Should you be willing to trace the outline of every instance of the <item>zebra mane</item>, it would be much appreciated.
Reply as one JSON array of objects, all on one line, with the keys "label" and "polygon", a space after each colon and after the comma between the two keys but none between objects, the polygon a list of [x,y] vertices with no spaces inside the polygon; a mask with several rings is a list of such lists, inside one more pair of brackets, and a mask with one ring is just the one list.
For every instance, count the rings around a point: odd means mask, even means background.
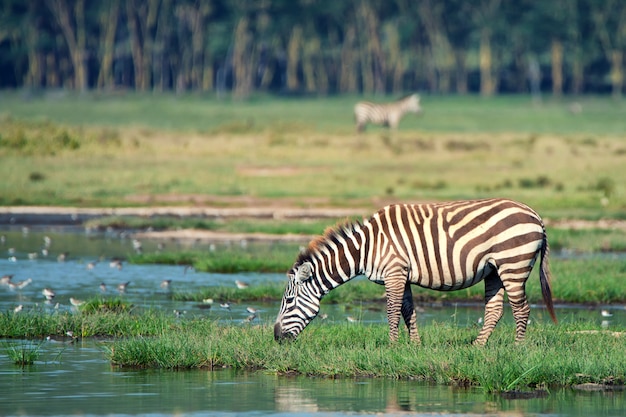
[{"label": "zebra mane", "polygon": [[307,248],[302,251],[297,259],[296,264],[300,264],[309,259],[314,254],[319,252],[324,248],[329,246],[330,241],[348,238],[354,235],[355,231],[363,225],[360,221],[356,221],[348,219],[345,220],[325,229],[322,235],[315,238],[308,244]]}]

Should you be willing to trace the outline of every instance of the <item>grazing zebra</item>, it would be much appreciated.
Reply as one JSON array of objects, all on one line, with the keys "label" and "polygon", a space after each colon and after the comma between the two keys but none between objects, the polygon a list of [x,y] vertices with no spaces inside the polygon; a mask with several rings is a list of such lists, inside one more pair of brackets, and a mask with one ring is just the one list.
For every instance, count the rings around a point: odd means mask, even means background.
[{"label": "grazing zebra", "polygon": [[391,103],[379,104],[364,101],[356,104],[354,108],[354,112],[357,132],[363,132],[367,123],[380,124],[387,126],[394,130],[397,129],[399,123],[402,117],[408,112],[417,113],[421,112],[420,99],[417,94],[413,94]]},{"label": "grazing zebra", "polygon": [[547,257],[548,243],[543,222],[537,213],[523,204],[505,199],[485,199],[481,200],[412,205],[392,205],[385,207],[363,222],[350,222],[335,228],[327,229],[324,235],[312,241],[300,255],[288,273],[288,281],[274,328],[275,339],[295,338],[319,312],[321,298],[331,290],[359,275],[365,275],[369,280],[385,286],[390,340],[397,341],[400,316],[404,319],[411,340],[420,343],[410,284],[442,291],[452,291],[470,287],[485,280],[485,314],[483,326],[474,344],[485,344],[503,313],[504,292],[507,293],[516,324],[516,342],[524,339],[530,311],[525,292],[525,285],[536,260],[540,254],[540,280],[543,297],[552,320],[556,323],[552,299]]}]

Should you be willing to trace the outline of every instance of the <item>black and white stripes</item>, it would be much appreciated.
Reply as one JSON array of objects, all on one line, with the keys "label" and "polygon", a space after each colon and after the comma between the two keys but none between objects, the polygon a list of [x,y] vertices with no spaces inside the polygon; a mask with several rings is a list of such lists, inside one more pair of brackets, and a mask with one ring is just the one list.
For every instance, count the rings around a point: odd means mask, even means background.
[{"label": "black and white stripes", "polygon": [[363,132],[367,123],[379,124],[390,127],[392,129],[396,130],[402,117],[407,113],[419,113],[421,110],[420,103],[420,99],[417,94],[413,94],[394,102],[381,104],[363,101],[356,104],[354,108],[354,112],[357,132]]},{"label": "black and white stripes", "polygon": [[289,279],[275,326],[275,338],[296,337],[318,313],[321,298],[328,292],[358,275],[365,275],[368,279],[385,286],[387,297],[387,309],[391,340],[397,340],[400,317],[404,319],[412,340],[419,341],[410,284],[442,291],[451,291],[469,287],[485,280],[485,317],[483,327],[475,342],[479,344],[485,343],[502,315],[504,293],[507,293],[516,323],[516,341],[524,338],[530,310],[526,299],[525,284],[539,255],[541,259],[540,278],[543,296],[551,316],[556,323],[552,302],[549,272],[547,266],[548,245],[543,224],[537,213],[523,204],[504,199],[481,200],[431,204],[387,206],[362,223],[350,223],[326,231],[324,235],[310,243],[308,247],[299,257],[288,274]]}]

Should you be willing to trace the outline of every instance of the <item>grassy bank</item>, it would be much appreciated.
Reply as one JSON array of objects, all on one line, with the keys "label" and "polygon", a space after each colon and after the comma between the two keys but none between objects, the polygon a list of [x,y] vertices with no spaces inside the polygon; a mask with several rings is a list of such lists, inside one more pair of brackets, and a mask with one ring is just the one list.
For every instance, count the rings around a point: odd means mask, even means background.
[{"label": "grassy bank", "polygon": [[131,205],[245,205],[253,201],[301,207],[332,206],[377,208],[386,201],[415,201],[504,196],[527,202],[547,217],[593,218],[623,216],[626,199],[623,171],[626,149],[621,139],[625,126],[620,103],[599,99],[583,99],[583,114],[569,115],[566,102],[547,102],[535,108],[528,97],[503,97],[483,100],[476,97],[425,97],[423,117],[407,117],[396,134],[376,127],[359,136],[353,133],[351,109],[357,97],[292,100],[261,97],[245,102],[225,102],[203,97],[149,96],[36,98],[23,103],[18,95],[2,94],[0,113],[11,115],[0,118],[0,154],[4,162],[1,166],[0,205],[126,206]]},{"label": "grassy bank", "polygon": [[286,374],[294,373],[326,377],[362,377],[413,378],[444,384],[478,385],[489,391],[500,391],[532,387],[547,387],[555,385],[571,385],[586,382],[623,384],[626,379],[626,346],[623,342],[623,335],[617,337],[608,333],[587,333],[584,327],[543,326],[530,329],[527,340],[519,345],[514,345],[511,336],[512,328],[499,329],[486,348],[475,347],[470,344],[478,329],[463,329],[444,324],[422,327],[423,347],[413,346],[403,339],[396,345],[390,345],[386,325],[363,326],[337,325],[319,326],[304,333],[296,342],[279,345],[273,342],[270,327],[237,328],[216,326],[208,321],[185,323],[185,330],[155,339],[145,338],[120,341],[110,353],[110,361],[121,366],[180,368],[208,367],[212,368],[225,366],[240,369],[256,369]]},{"label": "grassy bank", "polygon": [[299,374],[322,377],[369,377],[417,379],[442,384],[479,386],[490,392],[518,389],[524,390],[589,383],[620,385],[626,382],[626,335],[623,330],[598,331],[594,323],[531,325],[525,342],[517,345],[513,342],[514,326],[501,323],[486,347],[476,347],[470,344],[478,331],[477,327],[459,327],[453,323],[437,323],[421,326],[422,346],[411,345],[402,331],[398,344],[389,344],[387,325],[339,324],[315,322],[295,342],[280,344],[274,342],[271,325],[224,325],[206,318],[181,320],[151,312],[143,314],[62,314],[50,315],[5,313],[0,315],[1,337],[42,338],[49,336],[66,337],[66,331],[72,331],[75,337],[120,336],[103,346],[109,360],[117,366],[127,367],[175,369],[216,368],[226,367],[284,374]]}]

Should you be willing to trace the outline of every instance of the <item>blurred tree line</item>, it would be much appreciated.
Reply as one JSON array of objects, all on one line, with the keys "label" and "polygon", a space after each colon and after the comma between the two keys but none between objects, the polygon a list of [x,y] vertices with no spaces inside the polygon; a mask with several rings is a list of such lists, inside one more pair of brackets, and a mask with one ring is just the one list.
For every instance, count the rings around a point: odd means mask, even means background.
[{"label": "blurred tree line", "polygon": [[0,0],[0,88],[61,88],[77,90],[199,91],[243,97],[257,90],[292,94],[381,93],[424,91],[435,93],[478,93],[488,96],[500,93],[549,92],[553,94],[610,93],[620,97],[624,89],[624,53],[626,49],[626,0],[257,0]]}]

